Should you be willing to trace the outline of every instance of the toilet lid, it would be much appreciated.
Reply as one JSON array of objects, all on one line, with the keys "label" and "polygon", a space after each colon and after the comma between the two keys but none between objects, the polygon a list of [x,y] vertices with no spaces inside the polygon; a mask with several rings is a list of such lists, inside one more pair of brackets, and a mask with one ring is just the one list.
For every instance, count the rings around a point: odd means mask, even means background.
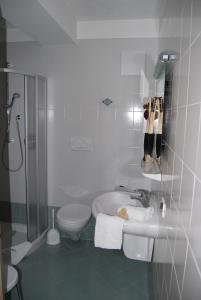
[{"label": "toilet lid", "polygon": [[89,206],[81,204],[68,204],[60,208],[57,214],[57,218],[65,222],[75,223],[76,222],[83,221],[89,218],[91,214],[91,209]]}]

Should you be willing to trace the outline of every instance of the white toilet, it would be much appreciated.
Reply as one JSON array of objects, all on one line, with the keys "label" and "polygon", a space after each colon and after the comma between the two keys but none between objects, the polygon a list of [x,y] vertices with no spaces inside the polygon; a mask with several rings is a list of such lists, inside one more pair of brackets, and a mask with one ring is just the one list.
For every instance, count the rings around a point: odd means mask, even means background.
[{"label": "white toilet", "polygon": [[71,238],[75,240],[79,239],[80,233],[82,230],[86,225],[90,218],[91,214],[91,209],[89,206],[82,204],[67,204],[60,208],[57,213],[57,222],[61,230],[62,230],[68,234]]}]

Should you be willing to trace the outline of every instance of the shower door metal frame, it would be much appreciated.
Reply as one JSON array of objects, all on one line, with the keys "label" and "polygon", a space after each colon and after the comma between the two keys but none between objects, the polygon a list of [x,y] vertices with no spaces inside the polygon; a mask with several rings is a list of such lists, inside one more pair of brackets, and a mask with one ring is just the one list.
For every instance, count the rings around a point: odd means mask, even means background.
[{"label": "shower door metal frame", "polygon": [[[29,145],[28,130],[28,92],[27,85],[28,77],[31,77],[35,79],[36,76],[34,75],[33,75],[28,74],[24,75],[24,90],[25,118],[25,171],[26,191],[26,204],[27,224],[27,240],[29,241],[33,241],[36,237],[37,239],[38,231],[38,224],[36,224],[36,232],[35,236],[30,236],[31,232],[30,223],[31,223],[30,218],[30,212],[29,197],[28,170],[28,154],[29,150],[28,149]],[[37,104],[36,93],[36,82],[35,85],[35,101]],[[37,208],[37,213],[38,211],[38,206]],[[36,126],[36,130],[37,132],[37,128]],[[37,156],[37,151],[36,154]],[[36,193],[37,195],[37,190]]]},{"label": "shower door metal frame", "polygon": [[[27,178],[28,166],[28,152],[27,133],[28,123],[27,112],[28,102],[27,104],[28,99],[27,94],[27,77],[34,77],[35,79],[35,95],[36,107],[36,111],[37,113],[38,103],[38,95],[37,91],[38,87],[38,80],[39,78],[44,79],[46,84],[45,95],[45,104],[47,108],[47,80],[44,76],[43,76],[32,73],[27,73],[7,68],[0,68],[0,72],[8,73],[17,74],[24,76],[24,94],[25,124],[25,142],[24,140],[25,146],[25,168],[26,196],[26,200],[27,222],[27,240],[30,240],[29,235],[30,230],[29,229],[30,220],[29,219],[29,207],[28,186]],[[46,155],[45,159],[46,175],[46,200],[47,198],[47,110],[46,108],[45,114],[46,112],[45,131],[45,143]],[[43,233],[40,230],[39,217],[37,219],[37,231],[36,238]],[[38,131],[38,116],[36,112],[36,139],[37,141]],[[38,145],[36,145],[36,160],[38,163]],[[39,216],[39,202],[37,202],[37,215]],[[37,162],[36,167],[36,174],[38,173],[39,167]],[[47,227],[44,232],[48,230],[48,225],[47,223]]]},{"label": "shower door metal frame", "polygon": [[[38,126],[39,122],[38,121],[38,111],[39,113],[38,104],[39,99],[38,96],[38,80],[41,79],[45,80],[46,87],[45,90],[45,107],[47,107],[47,82],[46,78],[40,75],[26,74],[25,77],[25,110],[26,118],[25,116],[26,122],[26,127],[25,125],[26,131],[26,141],[25,145],[26,149],[25,151],[26,155],[26,193],[27,215],[27,237],[29,241],[32,241],[43,233],[40,229],[40,216],[39,189],[40,183],[37,174],[39,174],[40,170],[39,169],[40,167],[38,163],[39,159],[39,148],[40,146],[38,142],[39,131]],[[28,139],[27,135],[28,121],[28,116],[27,118],[28,110],[28,105],[27,100],[28,102],[27,89],[27,79],[29,76],[35,78],[35,126],[36,131],[35,129],[36,138],[35,136],[36,144],[36,189],[37,205],[36,209],[37,211],[36,230],[36,234],[34,237],[30,237],[30,216],[29,209],[30,209],[28,184],[28,180],[27,176],[28,172]],[[46,200],[47,198],[47,109],[45,112],[46,116],[44,124],[45,128],[45,135],[44,139],[46,152],[45,160],[46,182],[45,181],[46,187]],[[46,230],[48,229],[47,227]]]},{"label": "shower door metal frame", "polygon": [[[45,174],[46,180],[45,184],[46,186],[46,190],[45,197],[47,201],[47,82],[46,78],[40,75],[37,75],[35,76],[36,80],[35,84],[36,104],[36,110],[39,114],[39,99],[38,94],[39,88],[39,83],[38,83],[40,79],[45,81],[45,108],[46,106],[45,115],[45,123],[44,121],[45,131],[44,144],[46,155],[44,159],[45,163]],[[41,231],[40,224],[40,206],[39,199],[40,201],[39,188],[37,191],[38,202],[37,200],[37,216],[38,214],[37,223],[37,228],[38,236],[44,232],[45,231]],[[36,144],[36,159],[37,163],[36,170],[36,174],[39,174],[40,167],[39,164],[39,148],[40,146],[38,142]],[[39,117],[37,113],[36,116],[36,141],[39,141]],[[39,176],[37,176],[37,187],[40,187]]]}]

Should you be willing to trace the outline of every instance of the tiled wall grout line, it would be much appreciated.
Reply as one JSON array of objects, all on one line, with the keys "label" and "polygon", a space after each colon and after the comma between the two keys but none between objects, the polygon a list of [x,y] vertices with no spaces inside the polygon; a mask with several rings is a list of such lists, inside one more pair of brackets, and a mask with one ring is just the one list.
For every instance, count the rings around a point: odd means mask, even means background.
[{"label": "tiled wall grout line", "polygon": [[[177,152],[175,152],[175,154],[180,161],[182,163],[183,163],[186,168],[191,172],[193,176],[195,176],[198,181],[201,182],[201,178],[199,178],[195,172],[196,171],[193,171],[189,165],[181,158]],[[170,150],[174,152],[174,150],[168,145],[166,146],[168,146]]]},{"label": "tiled wall grout line", "polygon": [[199,177],[198,178],[196,174],[195,176],[196,180],[200,183],[201,183],[201,179]]},{"label": "tiled wall grout line", "polygon": [[164,280],[164,286],[166,294],[168,297],[169,300],[169,294],[167,286],[167,283],[165,279]]},{"label": "tiled wall grout line", "polygon": [[[180,92],[179,86],[180,86],[181,77],[179,75],[179,78],[177,90],[177,99],[176,104],[177,102],[176,109],[176,121],[175,132],[176,133],[177,132],[178,120],[178,107]],[[178,74],[180,74],[181,70],[181,60],[179,60],[179,67]],[[181,52],[182,41],[180,37],[180,47],[179,54],[180,56]],[[173,169],[173,173],[174,175],[175,155],[174,153]],[[176,138],[176,134],[175,134],[174,141],[174,146],[175,148]],[[172,179],[171,190],[171,195],[172,193],[173,185],[173,181]],[[181,21],[180,24],[180,33],[182,29]],[[174,107],[171,107],[171,111],[173,108]]]},{"label": "tiled wall grout line", "polygon": [[199,120],[198,135],[198,140],[196,152],[195,168],[195,172],[196,174],[196,169],[198,168],[196,168],[198,160],[199,150],[200,136],[201,130],[200,126],[201,128],[201,104],[200,107],[200,111]]},{"label": "tiled wall grout line", "polygon": [[[201,35],[201,29],[200,32],[199,31],[197,35],[192,41],[192,33],[191,36],[191,40],[190,38],[191,46],[190,44],[191,48],[197,41]],[[192,24],[193,16],[194,2],[195,1],[191,1],[191,30],[192,28]]]},{"label": "tiled wall grout line", "polygon": [[191,45],[191,47],[194,46],[194,45],[198,40],[201,36],[201,31],[200,31],[191,43],[190,47]]},{"label": "tiled wall grout line", "polygon": [[175,265],[173,265],[173,271],[175,274],[176,281],[177,287],[179,293],[180,299],[181,297],[181,293],[178,280],[176,270]]},{"label": "tiled wall grout line", "polygon": [[[170,288],[170,297],[174,298],[179,293],[177,297],[182,300],[191,298],[186,296],[191,293],[193,299],[194,292],[198,300],[201,290],[199,284],[201,278],[200,259],[198,251],[201,243],[198,236],[198,229],[200,229],[199,212],[195,212],[199,201],[197,191],[198,192],[201,184],[200,167],[198,164],[200,160],[199,154],[201,139],[201,99],[199,82],[196,76],[200,76],[199,63],[199,55],[201,43],[201,24],[200,20],[201,6],[198,0],[190,1],[186,0],[185,3],[175,1],[175,3],[170,4],[173,10],[174,5],[178,4],[178,15],[180,13],[180,17],[174,23],[175,16],[169,16],[170,21],[166,23],[164,15],[163,31],[169,33],[167,41],[161,40],[160,49],[167,47],[166,41],[170,42],[170,47],[167,49],[179,49],[180,56],[179,60],[180,66],[175,69],[175,87],[173,90],[173,97],[177,96],[177,100],[173,99],[171,109],[175,114],[169,121],[171,135],[171,139],[166,143],[167,151],[164,160],[164,173],[168,163],[169,175],[172,176],[171,183],[164,185],[164,193],[170,193],[170,209],[175,210],[174,215],[172,220],[167,217],[167,224],[171,227],[175,227],[176,235],[168,235],[167,239],[169,249],[168,260],[171,254],[173,278],[176,282]],[[181,34],[175,40],[174,28],[174,24],[181,24]],[[164,267],[167,271],[168,276],[165,280],[171,281],[170,276],[171,266],[164,261]],[[190,281],[191,275],[195,276],[196,283]],[[173,175],[179,175],[178,180],[174,181]],[[185,248],[185,253],[183,252],[180,258],[180,252]],[[166,300],[165,290],[163,294]],[[184,93],[185,99],[181,98]],[[177,284],[178,292],[175,289]],[[174,135],[173,129],[177,133]],[[171,43],[172,37],[173,48]],[[161,247],[159,242],[158,247]],[[169,284],[165,283],[166,287]],[[191,274],[191,267],[193,273]]]},{"label": "tiled wall grout line", "polygon": [[170,197],[172,197],[173,187],[174,182],[173,179],[175,168],[175,151],[173,154],[173,168],[172,175],[171,186],[170,193]]},{"label": "tiled wall grout line", "polygon": [[[169,244],[170,242],[169,243],[169,239],[167,236],[167,242],[168,246],[166,246],[170,248],[169,249],[171,256],[171,261],[172,265],[174,265],[174,261],[175,247],[176,236],[175,235],[174,247],[174,251],[173,249],[174,253],[173,254],[171,248]],[[172,271],[171,274],[170,282],[171,284],[172,275]],[[177,233],[176,234],[177,236]]]},{"label": "tiled wall grout line", "polygon": [[192,214],[194,203],[195,189],[195,183],[196,179],[194,175],[193,177],[193,190],[192,194],[191,209],[190,218],[189,225],[187,231],[188,231],[187,234],[189,233],[191,225],[192,219]]},{"label": "tiled wall grout line", "polygon": [[[197,269],[199,273],[201,279],[201,271],[199,267],[195,258],[195,256],[192,248],[190,242],[188,233],[187,233],[185,228],[182,223],[180,225],[185,235],[185,237],[187,241],[187,248],[189,248],[190,247],[192,255],[194,259]],[[195,182],[195,175],[194,178],[194,183],[193,192],[192,199],[194,198]],[[188,252],[187,250],[185,262],[185,266],[186,268],[186,263]],[[182,288],[183,290],[183,286],[184,282],[183,283],[184,278],[183,277],[182,284]],[[191,218],[192,216],[192,207],[191,209]],[[188,229],[189,230],[190,228],[190,224]],[[173,265],[174,263],[174,258],[173,260]],[[192,202],[192,206],[193,208],[193,204]],[[192,201],[193,203],[193,200]]]},{"label": "tiled wall grout line", "polygon": [[[192,103],[190,103],[186,105],[179,105],[178,108],[186,108],[196,106],[196,105],[200,105],[201,103],[201,99],[200,101]],[[176,106],[175,107],[176,109]]]},{"label": "tiled wall grout line", "polygon": [[189,242],[189,246],[191,253],[192,256],[195,264],[196,266],[196,268],[200,277],[200,281],[201,279],[201,271],[198,264],[193,250],[190,243]]},{"label": "tiled wall grout line", "polygon": [[184,282],[185,277],[187,262],[187,260],[189,248],[189,240],[187,240],[187,246],[185,260],[184,269],[182,281],[181,296],[183,292]]}]

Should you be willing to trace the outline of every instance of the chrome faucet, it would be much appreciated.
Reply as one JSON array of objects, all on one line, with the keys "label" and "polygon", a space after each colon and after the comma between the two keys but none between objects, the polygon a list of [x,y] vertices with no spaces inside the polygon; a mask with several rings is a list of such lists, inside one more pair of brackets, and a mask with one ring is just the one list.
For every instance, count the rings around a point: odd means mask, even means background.
[{"label": "chrome faucet", "polygon": [[130,194],[130,198],[133,199],[135,199],[141,202],[142,206],[145,207],[145,208],[150,206],[150,192],[148,190],[140,189],[136,189],[134,190],[128,187],[126,187],[122,185],[115,187],[115,190],[118,191],[126,192],[126,193]]}]

